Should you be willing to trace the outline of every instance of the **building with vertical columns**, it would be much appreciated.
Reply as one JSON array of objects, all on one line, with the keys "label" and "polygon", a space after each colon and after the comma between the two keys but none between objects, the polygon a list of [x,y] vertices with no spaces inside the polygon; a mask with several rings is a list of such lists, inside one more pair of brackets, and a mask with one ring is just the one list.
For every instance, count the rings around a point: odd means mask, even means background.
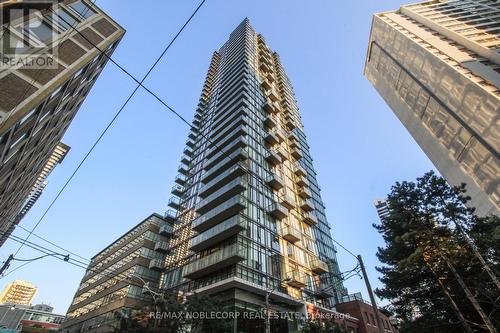
[{"label": "building with vertical columns", "polygon": [[374,15],[365,69],[366,76],[440,172],[451,185],[467,184],[468,194],[472,199],[470,203],[479,215],[498,214],[500,205],[499,175],[500,171],[499,152],[500,144],[499,133],[500,89],[500,30],[499,26],[500,4],[493,0],[456,0],[442,1],[434,0],[403,6],[398,10]]},{"label": "building with vertical columns", "polygon": [[[45,7],[19,15],[21,9],[26,9],[30,2],[0,1],[0,10],[3,18],[0,34],[2,61],[0,65],[0,246],[3,244],[23,215],[23,208],[46,165],[59,144],[62,137],[109,59],[101,53],[111,55],[124,35],[124,29],[90,1],[82,0],[65,0],[49,2],[45,1]],[[33,58],[49,56],[54,63],[48,68],[32,66],[28,61],[6,62],[8,49],[16,45],[26,45],[14,52],[20,58],[26,54]],[[28,40],[32,42],[28,45],[23,44]]]},{"label": "building with vertical columns", "polygon": [[149,290],[158,291],[161,271],[165,257],[168,252],[167,241],[172,234],[172,219],[155,213],[151,215],[92,258],[91,261],[67,312],[67,318],[62,327],[64,332],[70,333],[83,332],[97,333],[102,332],[113,332],[117,321],[117,312],[125,312],[135,309],[142,309],[152,303],[152,299]]},{"label": "building with vertical columns", "polygon": [[[169,242],[170,251],[166,258],[161,287],[166,290],[204,293],[220,297],[235,311],[262,311],[266,290],[275,290],[271,297],[272,308],[279,311],[305,311],[307,304],[329,312],[340,297],[348,293],[342,284],[334,246],[309,148],[291,83],[282,65],[279,57],[245,19],[231,34],[228,40],[213,56],[179,168],[169,205],[177,211],[173,237]],[[239,332],[264,331],[263,322],[238,320],[234,329]],[[273,331],[285,332],[296,329],[297,321],[273,320]]]},{"label": "building with vertical columns", "polygon": [[11,283],[5,287],[0,297],[0,303],[8,303],[22,305],[31,305],[32,302],[37,292],[37,289],[32,283],[20,280],[16,280]]},{"label": "building with vertical columns", "polygon": [[390,211],[388,203],[386,199],[379,199],[374,201],[374,205],[375,207],[380,220],[382,221],[387,218],[390,214]]}]

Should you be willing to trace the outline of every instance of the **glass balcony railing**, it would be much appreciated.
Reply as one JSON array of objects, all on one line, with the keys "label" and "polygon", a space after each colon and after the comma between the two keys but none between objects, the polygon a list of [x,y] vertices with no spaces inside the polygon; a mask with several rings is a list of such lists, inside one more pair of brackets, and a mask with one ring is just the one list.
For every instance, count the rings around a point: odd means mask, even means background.
[{"label": "glass balcony railing", "polygon": [[248,159],[248,152],[244,148],[240,148],[228,156],[215,164],[207,164],[205,168],[206,172],[203,175],[201,180],[203,183],[207,183],[212,179],[217,176],[225,170],[230,166],[235,164],[235,162],[239,162],[244,161]]},{"label": "glass balcony railing", "polygon": [[227,131],[219,133],[219,134],[212,138],[211,138],[209,146],[211,149],[214,145],[221,146],[217,143],[222,139],[227,138],[229,138],[236,135],[246,135],[248,132],[248,128],[245,124],[241,124],[234,129],[228,133],[227,132]]},{"label": "glass balcony railing", "polygon": [[268,162],[272,165],[275,166],[280,164],[281,162],[282,164],[282,160],[281,158],[275,151],[269,150],[268,152],[267,150],[265,157]]},{"label": "glass balcony railing", "polygon": [[[211,165],[225,158],[229,155],[235,150],[239,148],[244,148],[248,146],[248,140],[244,137],[240,137],[240,138],[234,141],[230,144],[223,149],[225,150],[219,150],[220,148],[219,147],[215,147],[211,150],[207,156],[211,156],[207,162],[206,161],[206,165]],[[213,152],[218,152],[215,154],[210,154]]]},{"label": "glass balcony railing", "polygon": [[160,235],[165,236],[172,236],[173,234],[173,229],[172,225],[168,224],[165,224],[161,226],[159,230]]},{"label": "glass balcony railing", "polygon": [[300,207],[301,207],[303,211],[308,212],[314,211],[315,207],[315,206],[312,200],[310,199],[302,201]]},{"label": "glass balcony railing", "polygon": [[306,169],[299,164],[297,163],[295,166],[295,172],[294,170],[295,175],[300,176],[307,176],[307,172]]},{"label": "glass balcony railing", "polygon": [[237,234],[241,231],[245,229],[247,225],[247,221],[240,215],[236,215],[205,231],[192,238],[191,243],[191,250],[197,252],[214,245]]},{"label": "glass balcony railing", "polygon": [[155,245],[154,250],[158,252],[163,254],[167,254],[169,251],[168,243],[164,241],[158,241],[160,242],[156,242]]},{"label": "glass balcony railing", "polygon": [[282,178],[279,175],[275,174],[271,174],[267,177],[266,181],[268,185],[272,188],[276,190],[282,189],[284,186],[284,182]]},{"label": "glass balcony railing", "polygon": [[301,240],[301,232],[297,229],[293,227],[289,226],[285,226],[282,230],[282,237],[288,241],[292,243],[293,243],[297,242]]},{"label": "glass balcony railing", "polygon": [[307,224],[311,226],[315,225],[318,223],[318,219],[314,213],[312,212],[305,212],[307,213],[303,213],[303,221]]},{"label": "glass balcony railing", "polygon": [[231,167],[223,172],[200,188],[199,193],[199,197],[200,195],[203,199],[209,195],[217,190],[226,184],[233,179],[240,176],[244,175],[246,172],[243,166],[239,164]]},{"label": "glass balcony railing", "polygon": [[192,229],[199,232],[202,232],[208,229],[226,219],[237,214],[246,207],[246,202],[242,196],[238,195],[227,201],[204,214],[200,216],[192,222]]},{"label": "glass balcony railing", "polygon": [[316,274],[320,274],[325,273],[329,271],[328,264],[323,261],[318,259],[314,259],[311,263],[311,270]]},{"label": "glass balcony railing", "polygon": [[264,120],[264,124],[268,127],[272,129],[273,128],[277,126],[277,123],[273,116],[268,115]]},{"label": "glass balcony railing", "polygon": [[293,148],[291,153],[293,157],[297,160],[301,159],[303,156],[302,151],[301,153],[300,148],[296,148],[298,147],[294,148]]},{"label": "glass balcony railing", "polygon": [[296,181],[297,185],[301,186],[302,187],[309,187],[309,181],[304,177],[302,176],[300,176],[296,178]]},{"label": "glass balcony railing", "polygon": [[168,206],[176,210],[182,210],[181,199],[177,197],[172,197],[169,199]]},{"label": "glass balcony railing", "polygon": [[198,213],[203,214],[232,197],[242,192],[246,188],[247,184],[245,178],[236,178],[213,193],[204,199],[199,202],[196,206],[196,210]]},{"label": "glass balcony railing", "polygon": [[179,197],[182,197],[184,194],[184,187],[180,185],[177,184],[172,187],[171,193]]},{"label": "glass balcony railing", "polygon": [[239,244],[234,244],[223,248],[204,257],[198,259],[185,265],[183,271],[183,277],[191,279],[198,278],[229,266],[232,266],[245,258],[245,248]]},{"label": "glass balcony railing", "polygon": [[268,213],[275,218],[279,220],[281,220],[285,218],[288,214],[288,210],[282,205],[280,203],[274,202],[276,203],[272,203],[268,208]]},{"label": "glass balcony railing", "polygon": [[298,193],[300,197],[305,198],[303,199],[308,199],[312,198],[312,193],[310,189],[306,188],[301,188]]},{"label": "glass balcony railing", "polygon": [[307,284],[307,282],[304,274],[300,272],[296,271],[291,271],[293,272],[288,273],[288,278],[291,280],[287,283],[291,286],[297,288],[302,288],[306,286]]},{"label": "glass balcony railing", "polygon": [[295,198],[288,194],[282,194],[280,195],[279,196],[279,202],[288,209],[291,210],[295,208],[296,207],[296,203]]},{"label": "glass balcony railing", "polygon": [[273,114],[277,112],[277,110],[271,102],[266,102],[263,106],[263,110],[268,114]]},{"label": "glass balcony railing", "polygon": [[179,174],[181,175],[177,175],[175,179],[175,183],[176,183],[183,186],[187,184],[187,177],[183,175]]},{"label": "glass balcony railing", "polygon": [[279,143],[279,139],[278,138],[273,132],[268,132],[264,139],[270,146],[273,146]]},{"label": "glass balcony railing", "polygon": [[150,261],[149,268],[150,269],[158,271],[163,271],[164,269],[164,263],[162,259],[153,259]]}]

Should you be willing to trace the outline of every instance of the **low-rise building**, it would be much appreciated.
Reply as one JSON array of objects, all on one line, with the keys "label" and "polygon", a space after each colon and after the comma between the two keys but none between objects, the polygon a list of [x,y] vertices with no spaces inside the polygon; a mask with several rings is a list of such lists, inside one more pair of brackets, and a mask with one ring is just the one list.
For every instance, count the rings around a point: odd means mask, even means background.
[{"label": "low-rise building", "polygon": [[[338,312],[347,314],[358,319],[359,329],[358,333],[380,333],[380,332],[372,305],[361,297],[361,294],[357,293],[352,295],[347,296],[342,299],[341,303],[335,305]],[[396,333],[397,331],[390,318],[379,312],[384,332],[389,333]]]},{"label": "low-rise building", "polygon": [[66,316],[53,313],[53,307],[45,304],[41,304],[32,306],[8,303],[0,305],[0,326],[9,333],[9,330],[14,330],[18,332],[31,332],[35,330],[38,332],[43,332],[58,331]]},{"label": "low-rise building", "polygon": [[89,332],[93,333],[113,331],[115,325],[117,312],[146,307],[153,302],[149,290],[157,290],[165,255],[168,251],[167,240],[172,233],[172,219],[156,214],[152,214],[99,253],[93,257],[67,312],[68,319],[63,325],[63,332]]}]

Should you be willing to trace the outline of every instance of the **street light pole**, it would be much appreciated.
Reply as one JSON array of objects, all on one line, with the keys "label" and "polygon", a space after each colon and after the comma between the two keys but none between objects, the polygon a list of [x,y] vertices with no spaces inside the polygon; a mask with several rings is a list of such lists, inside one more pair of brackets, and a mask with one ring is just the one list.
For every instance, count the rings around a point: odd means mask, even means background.
[{"label": "street light pole", "polygon": [[[152,296],[155,309],[156,312],[158,312],[157,299],[158,296],[161,296],[161,293],[156,292],[152,290],[149,287],[144,279],[137,275],[133,274],[132,274],[128,276],[128,280],[129,279],[135,278],[139,280],[143,283],[143,287],[147,289],[148,293]],[[157,327],[157,320],[156,316],[157,314],[155,312],[154,327]]]},{"label": "street light pole", "polygon": [[273,288],[268,290],[266,290],[265,300],[266,312],[265,332],[268,333],[270,333],[270,318],[269,314],[270,310],[270,305],[269,301],[270,297],[272,294],[278,287],[282,283],[287,282],[291,280],[292,279],[288,277],[280,281],[280,283]]}]

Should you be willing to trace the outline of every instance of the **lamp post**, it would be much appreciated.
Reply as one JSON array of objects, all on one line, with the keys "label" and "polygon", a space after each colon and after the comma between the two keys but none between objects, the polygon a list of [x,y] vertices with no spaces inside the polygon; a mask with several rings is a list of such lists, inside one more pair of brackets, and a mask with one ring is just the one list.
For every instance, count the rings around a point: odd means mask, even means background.
[{"label": "lamp post", "polygon": [[[148,286],[146,281],[141,277],[137,275],[133,274],[131,274],[127,277],[130,281],[131,280],[134,278],[142,282],[143,283],[143,287],[146,288],[147,292],[152,296],[154,305],[155,307],[155,311],[158,312],[157,299],[158,296],[162,296],[162,294],[154,291]],[[155,313],[154,326],[155,328],[157,325],[157,320],[156,315]]]},{"label": "lamp post", "polygon": [[280,281],[281,282],[271,289],[266,290],[265,300],[266,310],[266,324],[265,322],[266,328],[266,333],[270,333],[270,318],[269,314],[270,308],[269,299],[273,292],[276,291],[276,290],[281,283],[283,283],[291,281],[291,278],[289,277],[286,278]]}]

